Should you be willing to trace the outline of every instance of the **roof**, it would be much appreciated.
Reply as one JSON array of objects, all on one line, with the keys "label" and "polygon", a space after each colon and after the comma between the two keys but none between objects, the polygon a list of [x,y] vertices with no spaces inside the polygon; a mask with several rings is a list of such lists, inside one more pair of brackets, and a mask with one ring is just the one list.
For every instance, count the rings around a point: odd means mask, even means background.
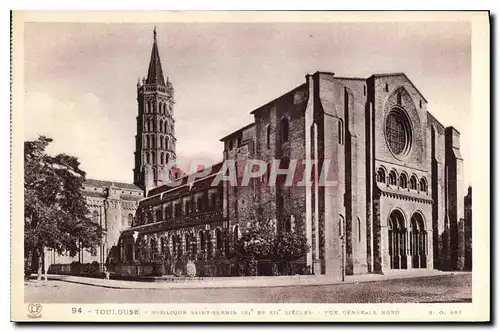
[{"label": "roof", "polygon": [[255,125],[255,123],[251,123],[231,133],[220,139],[221,142],[234,135],[238,133]]},{"label": "roof", "polygon": [[254,110],[249,113],[252,114],[253,114],[276,102],[281,99],[286,97],[292,93],[302,88],[307,84],[305,83],[299,85],[285,93],[274,99],[261,106]]},{"label": "roof", "polygon": [[[200,172],[196,172],[196,173],[192,173],[174,181],[179,184],[173,185],[173,183],[163,185],[159,187],[154,188],[149,191],[148,196],[143,200],[149,200],[154,196],[162,193],[172,191],[180,188],[189,184],[188,181],[192,175]],[[219,163],[212,165],[209,174],[201,178],[196,178],[195,182],[197,182],[218,173],[222,169],[223,162],[219,162]],[[203,170],[199,171],[202,172]]]},{"label": "roof", "polygon": [[149,66],[148,73],[146,81],[146,84],[158,84],[165,85],[165,82],[162,70],[160,57],[157,45],[156,32],[156,26],[154,32],[154,37]]},{"label": "roof", "polygon": [[333,77],[333,79],[344,80],[357,80],[366,81],[366,78],[354,77]]},{"label": "roof", "polygon": [[86,179],[84,183],[84,185],[106,188],[112,186],[112,185],[122,189],[126,189],[142,191],[142,189],[134,184],[120,182],[92,179]]},{"label": "roof", "polygon": [[388,73],[374,74],[370,77],[376,78],[380,78],[394,76],[404,76],[406,79],[412,86],[420,95],[424,100],[427,104],[427,101],[425,97],[418,89],[408,77],[405,73],[400,72],[398,73]]},{"label": "roof", "polygon": [[431,113],[428,110],[427,115],[429,116],[443,129],[441,130],[445,130],[446,127]]},{"label": "roof", "polygon": [[92,197],[103,198],[105,195],[101,192],[85,191],[84,190],[82,195],[85,197]]}]

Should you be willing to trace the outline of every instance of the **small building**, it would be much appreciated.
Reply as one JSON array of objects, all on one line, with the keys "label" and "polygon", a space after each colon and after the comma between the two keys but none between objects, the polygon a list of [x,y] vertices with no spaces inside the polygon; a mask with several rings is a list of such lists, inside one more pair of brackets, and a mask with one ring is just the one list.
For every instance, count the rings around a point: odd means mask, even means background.
[{"label": "small building", "polygon": [[111,251],[117,242],[121,232],[132,225],[138,205],[140,199],[144,198],[144,194],[142,189],[132,184],[91,179],[86,179],[82,188],[82,194],[86,201],[87,206],[89,210],[89,216],[93,222],[98,223],[103,229],[104,235],[103,242],[100,247],[81,250],[75,258],[68,255],[60,255],[53,251],[46,251],[46,263],[50,264],[50,273],[58,273],[62,269],[66,269],[69,274],[69,264],[76,262],[83,264],[98,263],[101,269],[105,263]]}]

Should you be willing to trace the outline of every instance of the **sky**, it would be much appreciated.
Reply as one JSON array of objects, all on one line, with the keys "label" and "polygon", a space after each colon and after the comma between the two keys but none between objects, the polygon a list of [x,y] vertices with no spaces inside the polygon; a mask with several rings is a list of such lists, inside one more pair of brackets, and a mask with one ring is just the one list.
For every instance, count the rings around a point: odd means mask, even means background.
[{"label": "sky", "polygon": [[[305,75],[319,71],[333,72],[339,77],[368,77],[375,73],[404,72],[427,99],[429,111],[445,126],[453,125],[461,134],[461,150],[464,161],[464,185],[470,185],[471,114],[471,39],[469,22],[346,23],[156,23],[158,44],[164,75],[169,77],[175,89],[174,117],[177,140],[177,156],[182,162],[202,158],[215,162],[221,161],[223,148],[220,138],[252,122],[251,111],[305,82]],[[31,140],[43,134],[54,139],[49,153],[67,153],[78,157],[89,178],[126,182],[133,182],[134,152],[137,109],[136,86],[138,78],[146,76],[152,45],[154,24],[118,23],[25,23],[24,56],[25,88],[24,111],[25,140]]]}]

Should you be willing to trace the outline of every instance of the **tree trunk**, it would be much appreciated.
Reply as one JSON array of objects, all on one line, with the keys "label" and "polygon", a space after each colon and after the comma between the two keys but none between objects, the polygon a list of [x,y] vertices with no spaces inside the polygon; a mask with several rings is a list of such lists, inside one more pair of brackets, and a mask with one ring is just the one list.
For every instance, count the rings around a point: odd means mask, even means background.
[{"label": "tree trunk", "polygon": [[47,257],[45,254],[45,250],[43,255],[44,267],[44,280],[47,281],[48,279],[48,270],[50,265],[47,259],[51,259],[50,258],[49,254]]},{"label": "tree trunk", "polygon": [[43,249],[38,249],[38,262],[37,277],[37,281],[41,281],[42,277],[43,267],[44,260],[43,259],[44,256]]},{"label": "tree trunk", "polygon": [[25,249],[25,261],[24,272],[25,280],[29,280],[31,274],[33,263],[32,265],[33,254],[33,250]]},{"label": "tree trunk", "polygon": [[31,263],[29,269],[29,274],[31,277],[31,274],[36,270],[34,269],[38,269],[39,263],[39,256],[37,248],[36,247],[32,249],[32,252],[30,261]]}]

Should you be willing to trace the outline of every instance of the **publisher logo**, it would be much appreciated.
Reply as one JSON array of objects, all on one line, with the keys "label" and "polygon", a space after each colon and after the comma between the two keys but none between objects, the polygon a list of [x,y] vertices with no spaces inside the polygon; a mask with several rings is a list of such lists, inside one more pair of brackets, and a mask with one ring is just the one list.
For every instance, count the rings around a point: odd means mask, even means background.
[{"label": "publisher logo", "polygon": [[28,307],[28,318],[36,319],[37,318],[41,318],[42,305],[40,304],[29,304]]}]

